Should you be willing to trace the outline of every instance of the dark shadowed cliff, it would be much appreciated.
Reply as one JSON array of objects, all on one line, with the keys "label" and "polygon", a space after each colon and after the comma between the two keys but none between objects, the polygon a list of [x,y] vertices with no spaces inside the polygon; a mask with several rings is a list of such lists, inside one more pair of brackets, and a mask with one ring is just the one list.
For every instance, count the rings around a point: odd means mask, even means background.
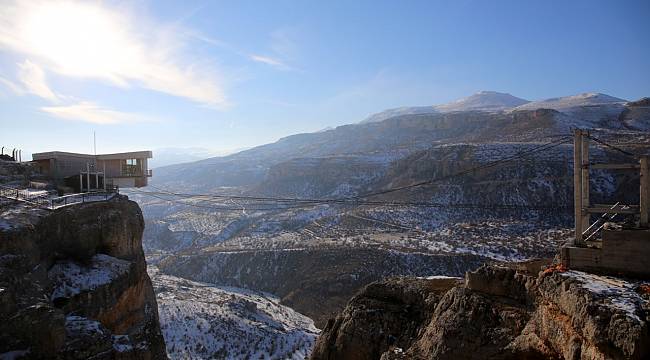
[{"label": "dark shadowed cliff", "polygon": [[156,300],[146,267],[141,241],[144,224],[142,214],[137,204],[120,195],[109,201],[75,205],[53,211],[21,208],[17,205],[3,209],[0,233],[0,354],[29,358],[87,359],[166,359],[164,342],[160,330]]}]

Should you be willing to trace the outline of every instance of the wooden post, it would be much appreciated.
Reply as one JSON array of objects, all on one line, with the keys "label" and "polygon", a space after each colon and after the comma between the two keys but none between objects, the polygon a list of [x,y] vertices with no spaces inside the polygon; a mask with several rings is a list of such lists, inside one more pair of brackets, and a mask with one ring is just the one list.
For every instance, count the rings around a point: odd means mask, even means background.
[{"label": "wooden post", "polygon": [[649,223],[650,192],[650,172],[649,165],[648,156],[642,156],[640,160],[640,227],[648,227]]},{"label": "wooden post", "polygon": [[83,173],[81,170],[80,175],[80,192],[83,192]]},{"label": "wooden post", "polygon": [[[582,131],[581,148],[581,176],[582,188],[581,192],[582,198],[582,208],[585,209],[589,207],[590,203],[589,194],[590,196],[589,169],[589,131]],[[591,216],[589,212],[583,211],[582,210],[581,231],[582,234],[590,225],[590,220]]]},{"label": "wooden post", "polygon": [[90,167],[88,162],[87,164],[87,174],[86,172],[87,178],[87,191],[90,191]]},{"label": "wooden post", "polygon": [[582,130],[576,129],[574,133],[574,159],[573,163],[574,171],[574,210],[575,232],[575,236],[574,245],[578,246],[582,244],[582,234],[583,230],[582,221],[582,188],[582,176],[581,172],[582,158]]}]

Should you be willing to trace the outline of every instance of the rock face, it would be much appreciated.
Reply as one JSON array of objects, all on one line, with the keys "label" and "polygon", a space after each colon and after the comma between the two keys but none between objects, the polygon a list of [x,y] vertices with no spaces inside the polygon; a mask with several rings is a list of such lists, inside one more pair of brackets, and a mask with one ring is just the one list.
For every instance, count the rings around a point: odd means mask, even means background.
[{"label": "rock face", "polygon": [[377,359],[392,347],[408,348],[416,337],[422,324],[430,319],[440,299],[450,288],[459,283],[460,279],[451,278],[431,280],[401,278],[397,277],[385,281],[370,284],[359,294],[353,298],[343,312],[335,319],[330,319],[324,329],[313,352],[314,359]]},{"label": "rock face", "polygon": [[642,283],[572,271],[547,271],[536,274],[507,267],[487,266],[466,275],[465,284],[453,287],[445,292],[442,280],[403,279],[371,284],[356,296],[336,319],[330,321],[319,337],[311,359],[602,359],[644,359],[650,356],[649,312],[650,298]]},{"label": "rock face", "polygon": [[12,352],[31,358],[83,359],[87,358],[108,359],[166,359],[165,348],[159,325],[156,300],[146,267],[141,241],[144,224],[142,214],[137,204],[120,195],[109,201],[76,205],[49,212],[34,209],[30,220],[17,226],[0,229],[0,354]]}]

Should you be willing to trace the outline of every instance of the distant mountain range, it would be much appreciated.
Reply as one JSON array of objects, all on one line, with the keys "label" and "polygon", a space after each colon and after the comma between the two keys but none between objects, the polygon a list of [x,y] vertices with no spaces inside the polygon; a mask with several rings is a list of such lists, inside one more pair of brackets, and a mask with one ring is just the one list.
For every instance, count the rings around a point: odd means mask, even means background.
[{"label": "distant mountain range", "polygon": [[386,110],[372,115],[360,122],[365,123],[382,121],[392,117],[403,115],[456,112],[461,111],[483,111],[490,112],[512,110],[533,110],[542,108],[560,110],[576,107],[595,105],[612,104],[624,104],[626,100],[599,93],[586,93],[564,97],[553,98],[537,101],[531,101],[516,97],[510,94],[491,91],[481,91],[470,96],[449,103],[430,106],[404,107]]},{"label": "distant mountain range", "polygon": [[[465,143],[516,143],[537,142],[550,135],[569,134],[573,128],[599,128],[611,131],[622,130],[645,133],[650,129],[650,107],[645,100],[631,102],[604,94],[590,93],[531,102],[505,93],[484,91],[447,104],[424,107],[410,107],[388,110],[371,116],[360,123],[340,126],[313,133],[297,134],[283,138],[274,143],[259,146],[229,155],[214,157],[203,160],[161,167],[155,173],[152,183],[190,189],[210,190],[225,186],[268,191],[269,181],[284,185],[284,192],[300,196],[310,185],[299,186],[300,176],[315,175],[314,170],[318,168],[326,175],[342,172],[352,179],[349,183],[344,176],[337,178],[337,182],[343,183],[347,193],[355,193],[390,163],[415,152],[446,144]],[[290,177],[296,185],[290,189],[285,187]],[[364,174],[355,174],[351,167],[363,170]],[[331,188],[337,194],[344,190]]]},{"label": "distant mountain range", "polygon": [[379,122],[389,118],[402,115],[451,112],[456,111],[500,111],[513,108],[530,102],[530,101],[516,97],[507,93],[503,93],[492,91],[482,91],[473,95],[445,104],[429,106],[405,107],[390,109],[371,115],[360,123]]},{"label": "distant mountain range", "polygon": [[243,148],[231,150],[220,151],[216,151],[204,148],[195,147],[189,148],[171,148],[162,148],[154,149],[153,152],[154,157],[150,160],[148,164],[150,168],[156,168],[175,164],[192,162],[217,156],[225,156],[240,151],[244,150]]}]

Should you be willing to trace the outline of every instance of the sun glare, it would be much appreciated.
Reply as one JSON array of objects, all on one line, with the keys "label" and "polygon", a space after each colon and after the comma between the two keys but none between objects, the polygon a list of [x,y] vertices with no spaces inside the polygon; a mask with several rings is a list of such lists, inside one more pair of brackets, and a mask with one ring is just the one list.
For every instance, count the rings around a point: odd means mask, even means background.
[{"label": "sun glare", "polygon": [[130,49],[124,31],[119,28],[120,23],[115,14],[94,6],[77,3],[69,3],[57,4],[51,3],[42,5],[29,14],[23,23],[24,38],[30,47],[39,51],[40,55],[52,62],[64,73],[81,76],[90,76],[101,74],[112,76],[123,72],[136,57],[136,49]]}]

